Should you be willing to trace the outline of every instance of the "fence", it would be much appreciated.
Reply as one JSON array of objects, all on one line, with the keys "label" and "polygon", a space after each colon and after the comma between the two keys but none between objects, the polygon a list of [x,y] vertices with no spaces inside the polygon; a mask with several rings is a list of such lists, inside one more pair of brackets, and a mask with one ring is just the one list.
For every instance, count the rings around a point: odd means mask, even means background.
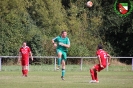
[{"label": "fence", "polygon": [[[90,59],[96,58],[98,57],[67,57],[68,59],[75,58],[80,59],[80,63],[81,61],[80,65],[80,69],[82,72],[83,59],[88,59],[92,58]],[[57,57],[55,56],[33,56],[33,58],[51,58],[52,59],[53,57],[54,61],[54,70],[56,70],[56,61]],[[2,66],[2,61],[1,60],[7,58],[18,58],[18,56],[0,56],[0,70],[1,72]],[[110,57],[113,58],[117,58],[115,59],[120,58],[131,58],[132,60],[132,72],[133,70],[133,57]],[[108,65],[106,68],[107,72],[108,70]],[[108,61],[107,62],[108,64]]]}]

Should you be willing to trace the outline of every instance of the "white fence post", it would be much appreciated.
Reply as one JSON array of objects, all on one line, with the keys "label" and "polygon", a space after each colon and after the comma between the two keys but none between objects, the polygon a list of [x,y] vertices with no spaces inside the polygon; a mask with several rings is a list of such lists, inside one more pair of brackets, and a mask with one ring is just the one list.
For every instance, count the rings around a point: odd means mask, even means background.
[{"label": "white fence post", "polygon": [[1,66],[2,68],[1,63],[1,56],[0,59],[0,72],[1,70]]},{"label": "white fence post", "polygon": [[108,57],[107,60],[107,65],[106,69],[108,72]]},{"label": "white fence post", "polygon": [[132,72],[133,70],[133,57],[132,59]]},{"label": "white fence post", "polygon": [[81,72],[82,70],[83,58],[81,58],[81,63],[80,68]]},{"label": "white fence post", "polygon": [[54,70],[56,70],[56,58],[54,58]]}]

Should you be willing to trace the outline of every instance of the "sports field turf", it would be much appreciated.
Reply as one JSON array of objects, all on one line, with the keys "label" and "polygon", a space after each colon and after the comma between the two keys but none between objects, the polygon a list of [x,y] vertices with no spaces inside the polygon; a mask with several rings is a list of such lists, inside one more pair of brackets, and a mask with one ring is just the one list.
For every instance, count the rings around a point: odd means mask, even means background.
[{"label": "sports field turf", "polygon": [[[133,71],[126,71],[127,68],[125,68],[125,71],[114,71],[116,70],[108,71],[104,70],[98,73],[100,83],[89,83],[89,82],[91,79],[90,74],[88,69],[88,71],[86,70],[82,71],[78,70],[69,70],[71,69],[66,70],[65,81],[62,81],[60,77],[61,75],[61,70],[57,71],[54,71],[44,67],[36,66],[36,68],[33,66],[29,67],[31,68],[29,73],[28,77],[23,77],[21,76],[21,72],[20,67],[18,70],[17,68],[19,67],[15,66],[8,66],[1,69],[3,69],[0,73],[0,88],[133,88]],[[39,70],[39,68],[41,68],[44,70]],[[12,70],[8,70],[11,68],[13,68]],[[52,66],[48,66],[51,67],[52,69]],[[37,69],[38,67],[38,71]],[[76,66],[75,67],[76,69]],[[113,70],[113,67],[112,68]]]}]

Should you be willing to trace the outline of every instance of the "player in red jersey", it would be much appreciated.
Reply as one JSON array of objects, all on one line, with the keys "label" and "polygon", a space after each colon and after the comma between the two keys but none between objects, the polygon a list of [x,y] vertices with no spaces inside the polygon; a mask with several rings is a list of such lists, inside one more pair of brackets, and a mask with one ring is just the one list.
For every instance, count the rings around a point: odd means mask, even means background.
[{"label": "player in red jersey", "polygon": [[29,60],[29,56],[31,56],[31,60],[33,61],[33,59],[32,54],[30,49],[26,44],[26,42],[23,42],[23,44],[19,51],[19,55],[18,60],[19,64],[21,61],[22,68],[22,72],[23,76],[27,77],[28,72]]},{"label": "player in red jersey", "polygon": [[97,70],[99,72],[105,68],[106,68],[107,64],[107,58],[108,60],[108,65],[110,65],[110,61],[111,57],[107,52],[102,49],[103,48],[101,44],[99,44],[97,48],[97,50],[96,54],[98,58],[99,64],[94,65],[90,70],[90,72],[92,79],[90,82],[91,83],[99,83],[97,75]]}]

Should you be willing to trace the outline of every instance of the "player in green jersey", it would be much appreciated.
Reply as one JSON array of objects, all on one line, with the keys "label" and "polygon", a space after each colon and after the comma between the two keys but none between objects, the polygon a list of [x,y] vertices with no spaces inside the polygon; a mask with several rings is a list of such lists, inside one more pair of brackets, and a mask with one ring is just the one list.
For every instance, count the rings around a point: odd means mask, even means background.
[{"label": "player in green jersey", "polygon": [[62,64],[62,77],[61,75],[62,80],[64,80],[65,70],[65,62],[67,58],[67,53],[68,49],[66,49],[70,47],[70,41],[68,37],[67,36],[67,32],[66,31],[62,31],[60,36],[58,36],[53,39],[52,38],[52,42],[54,46],[55,48],[56,46],[56,52],[58,56],[58,70],[60,67],[61,62]]}]

